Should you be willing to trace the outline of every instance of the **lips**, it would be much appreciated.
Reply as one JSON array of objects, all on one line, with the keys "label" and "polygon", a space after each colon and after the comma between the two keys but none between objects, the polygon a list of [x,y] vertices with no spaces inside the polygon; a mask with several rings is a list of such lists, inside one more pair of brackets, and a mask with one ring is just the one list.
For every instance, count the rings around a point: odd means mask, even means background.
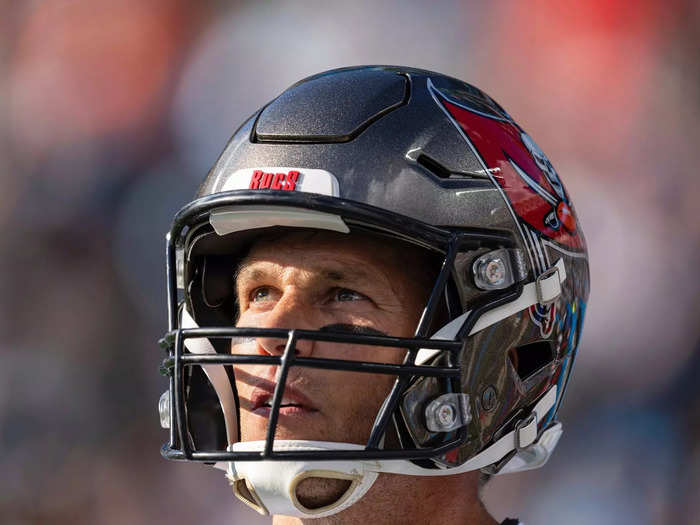
[{"label": "lips", "polygon": [[[304,394],[290,386],[286,386],[284,392],[279,412],[280,415],[301,415],[319,411]],[[252,413],[266,417],[270,416],[274,394],[274,389],[275,385],[271,383],[266,383],[256,386],[251,394],[250,400],[252,407]]]}]

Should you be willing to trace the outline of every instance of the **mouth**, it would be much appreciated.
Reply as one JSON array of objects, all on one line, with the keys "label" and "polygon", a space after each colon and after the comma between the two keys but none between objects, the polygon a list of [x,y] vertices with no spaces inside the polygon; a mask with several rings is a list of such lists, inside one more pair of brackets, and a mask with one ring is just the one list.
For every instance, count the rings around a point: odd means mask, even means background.
[{"label": "mouth", "polygon": [[[287,387],[280,405],[279,416],[299,416],[313,413],[319,411],[304,395],[294,389]],[[273,394],[270,390],[256,388],[251,396],[252,408],[251,413],[268,418],[272,412]]]}]

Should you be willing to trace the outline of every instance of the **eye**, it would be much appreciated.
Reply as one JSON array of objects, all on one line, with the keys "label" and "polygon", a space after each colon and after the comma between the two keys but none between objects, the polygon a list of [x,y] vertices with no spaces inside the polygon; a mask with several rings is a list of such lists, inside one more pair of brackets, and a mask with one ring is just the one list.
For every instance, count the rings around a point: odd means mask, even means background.
[{"label": "eye", "polygon": [[333,297],[335,301],[339,301],[343,302],[346,301],[350,301],[367,300],[368,298],[364,295],[360,293],[353,290],[342,288],[338,288],[335,292]]},{"label": "eye", "polygon": [[269,300],[271,295],[271,291],[269,287],[258,287],[251,292],[250,297],[250,302],[260,302],[264,301]]}]

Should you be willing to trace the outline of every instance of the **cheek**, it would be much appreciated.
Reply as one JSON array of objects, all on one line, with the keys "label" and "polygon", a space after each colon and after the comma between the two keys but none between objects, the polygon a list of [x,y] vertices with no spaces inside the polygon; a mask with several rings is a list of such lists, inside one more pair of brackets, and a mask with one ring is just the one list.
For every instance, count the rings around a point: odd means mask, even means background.
[{"label": "cheek", "polygon": [[420,317],[424,307],[424,303],[418,303],[415,298],[402,298],[401,309],[397,311],[389,312],[382,312],[371,319],[372,327],[388,335],[396,337],[404,337],[409,338],[414,336]]},{"label": "cheek", "polygon": [[251,370],[251,367],[246,367],[234,366],[233,368],[235,380],[235,384],[239,399],[240,408],[244,410],[252,410],[251,395],[253,388],[253,381],[255,377],[255,372]]},{"label": "cheek", "polygon": [[368,438],[373,424],[384,400],[390,391],[396,376],[353,373],[347,372],[342,382],[343,388],[334,390],[338,393],[334,395],[335,429],[337,434],[336,439],[341,440],[347,440],[358,443],[364,443]]},{"label": "cheek", "polygon": [[257,326],[256,321],[256,317],[259,317],[260,313],[256,316],[251,310],[245,310],[237,315],[235,326],[240,327],[244,326],[253,327]]},{"label": "cheek", "polygon": [[[405,348],[393,347],[385,347],[339,343],[321,342],[316,341],[314,344],[312,357],[352,361],[360,361],[372,363],[401,364],[406,356],[407,351]],[[351,378],[368,377],[388,377],[385,375],[371,374],[354,372],[347,372]]]}]

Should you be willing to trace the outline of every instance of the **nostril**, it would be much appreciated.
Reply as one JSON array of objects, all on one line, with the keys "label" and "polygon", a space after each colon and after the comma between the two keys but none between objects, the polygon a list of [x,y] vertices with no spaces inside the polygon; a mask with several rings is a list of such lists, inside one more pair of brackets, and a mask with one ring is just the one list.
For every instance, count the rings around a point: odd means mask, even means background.
[{"label": "nostril", "polygon": [[[286,348],[288,344],[288,340],[281,339],[259,338],[258,341],[258,352],[262,354],[276,356],[280,356],[284,355]],[[311,355],[313,351],[313,341],[305,340],[295,341],[293,352],[296,357],[302,356],[306,357]]]},{"label": "nostril", "polygon": [[[286,345],[284,344],[280,344],[282,345],[278,345],[275,349],[276,351],[279,355],[283,355],[286,349]],[[294,354],[295,356],[299,356],[300,352],[298,347],[295,346],[293,350],[294,350]]]}]

